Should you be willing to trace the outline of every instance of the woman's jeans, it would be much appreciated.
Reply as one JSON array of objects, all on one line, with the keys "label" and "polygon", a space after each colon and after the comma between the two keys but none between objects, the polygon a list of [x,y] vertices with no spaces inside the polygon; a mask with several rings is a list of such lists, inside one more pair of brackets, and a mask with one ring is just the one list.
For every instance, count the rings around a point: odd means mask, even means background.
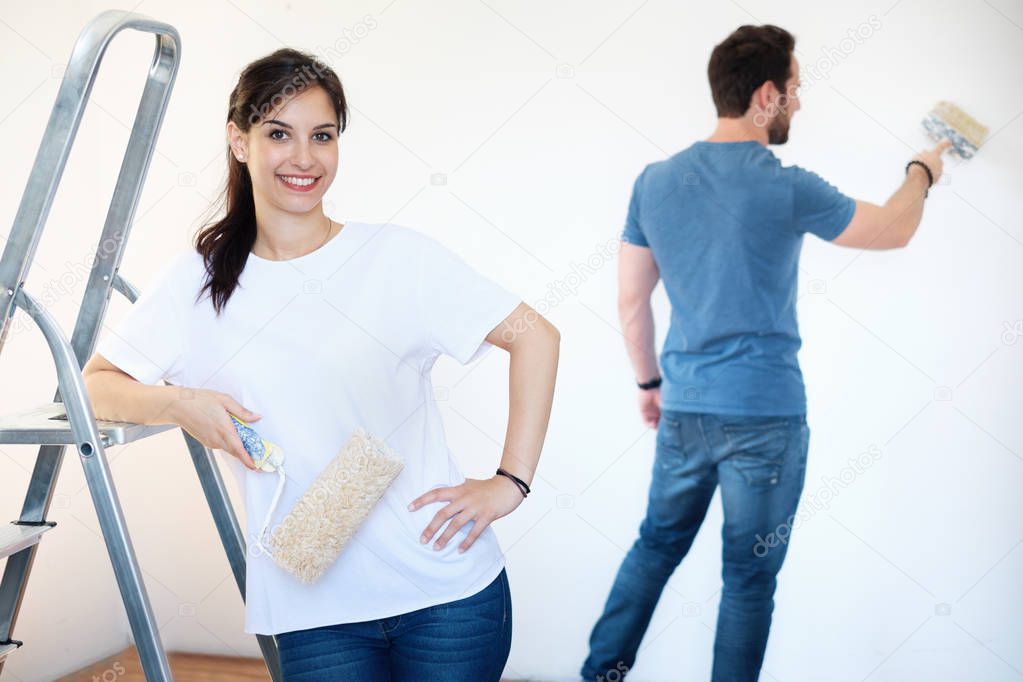
[{"label": "woman's jeans", "polygon": [[666,582],[690,548],[718,484],[723,506],[723,583],[716,629],[712,678],[714,682],[756,681],[762,664],[771,621],[777,576],[785,557],[791,526],[804,482],[809,433],[805,416],[746,416],[662,411],[656,437],[656,454],[646,516],[639,527],[639,537],[623,560],[601,617],[591,633],[589,655],[580,671],[585,680],[618,682],[634,664],[639,646]]},{"label": "woman's jeans", "polygon": [[277,634],[277,639],[284,682],[321,682],[344,680],[363,682],[498,682],[510,652],[512,621],[511,598],[506,572],[502,570],[496,579],[479,593],[466,598],[383,619],[326,626]]}]

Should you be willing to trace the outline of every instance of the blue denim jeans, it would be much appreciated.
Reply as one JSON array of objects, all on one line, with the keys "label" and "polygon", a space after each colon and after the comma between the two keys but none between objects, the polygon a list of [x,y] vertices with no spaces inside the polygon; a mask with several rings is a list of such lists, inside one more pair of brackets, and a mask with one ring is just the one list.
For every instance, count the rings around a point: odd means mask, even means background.
[{"label": "blue denim jeans", "polygon": [[662,411],[656,435],[656,453],[646,515],[639,528],[639,536],[624,559],[602,613],[591,634],[589,655],[580,670],[585,681],[618,682],[633,667],[639,647],[666,582],[692,545],[716,488],[720,485],[723,508],[723,583],[716,629],[712,678],[713,682],[741,682],[757,680],[764,656],[772,616],[776,578],[785,557],[791,526],[804,482],[809,433],[805,414],[793,416],[746,416]]},{"label": "blue denim jeans", "polygon": [[284,682],[322,682],[342,680],[365,682],[498,682],[510,652],[512,621],[511,599],[506,570],[502,571],[491,584],[478,593],[466,598],[383,619],[326,626],[277,634],[277,639]]}]

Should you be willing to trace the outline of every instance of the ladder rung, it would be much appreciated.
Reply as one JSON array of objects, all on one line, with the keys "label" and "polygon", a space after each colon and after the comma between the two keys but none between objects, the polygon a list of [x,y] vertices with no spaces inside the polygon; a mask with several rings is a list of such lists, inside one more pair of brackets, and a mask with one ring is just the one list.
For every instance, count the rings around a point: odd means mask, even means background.
[{"label": "ladder rung", "polygon": [[5,643],[0,643],[0,663],[11,653],[21,646],[22,642],[15,640],[11,640]]},{"label": "ladder rung", "polygon": [[52,522],[41,524],[33,524],[29,525],[14,522],[6,527],[0,527],[0,558],[6,557],[16,553],[38,542],[42,534],[51,529],[56,524]]},{"label": "ladder rung", "polygon": [[[52,402],[23,412],[0,416],[0,444],[74,445],[76,442],[67,419],[64,403]],[[178,427],[172,424],[148,425],[97,420],[97,426],[106,446],[126,443],[142,439],[164,431]]]}]

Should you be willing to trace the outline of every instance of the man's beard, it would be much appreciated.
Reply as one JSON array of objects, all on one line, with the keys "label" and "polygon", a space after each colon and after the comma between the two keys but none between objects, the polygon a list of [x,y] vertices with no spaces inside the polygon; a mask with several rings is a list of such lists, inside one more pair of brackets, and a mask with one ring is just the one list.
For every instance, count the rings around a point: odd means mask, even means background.
[{"label": "man's beard", "polygon": [[783,112],[774,118],[768,127],[768,144],[780,145],[787,142],[790,124],[790,120],[787,112]]}]

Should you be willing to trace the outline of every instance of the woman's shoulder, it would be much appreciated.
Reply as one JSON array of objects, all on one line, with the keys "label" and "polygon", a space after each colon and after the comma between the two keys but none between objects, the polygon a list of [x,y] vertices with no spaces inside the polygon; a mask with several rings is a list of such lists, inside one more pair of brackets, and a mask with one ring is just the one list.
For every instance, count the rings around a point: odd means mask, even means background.
[{"label": "woman's shoulder", "polygon": [[202,254],[193,248],[187,248],[168,254],[162,262],[154,268],[152,275],[143,286],[143,293],[147,290],[165,290],[171,298],[184,300],[184,295],[190,293],[194,295],[201,289],[206,280],[207,272]]},{"label": "woman's shoulder", "polygon": [[414,238],[421,232],[403,224],[388,222],[384,223],[356,220],[350,220],[345,222],[345,228],[351,231],[354,236],[366,238],[381,238],[398,240]]},{"label": "woman's shoulder", "polygon": [[[137,279],[143,287],[166,283],[179,283],[197,268],[202,268],[202,256],[193,249],[184,249],[165,254],[158,262],[148,264],[144,271],[131,276],[131,279]],[[130,262],[128,270],[133,268]]]},{"label": "woman's shoulder", "polygon": [[418,254],[425,248],[441,245],[436,239],[424,231],[407,225],[394,223],[375,223],[359,221],[349,221],[344,229],[352,229],[351,237],[365,246],[373,244],[378,251],[383,251],[390,255],[399,256]]}]

